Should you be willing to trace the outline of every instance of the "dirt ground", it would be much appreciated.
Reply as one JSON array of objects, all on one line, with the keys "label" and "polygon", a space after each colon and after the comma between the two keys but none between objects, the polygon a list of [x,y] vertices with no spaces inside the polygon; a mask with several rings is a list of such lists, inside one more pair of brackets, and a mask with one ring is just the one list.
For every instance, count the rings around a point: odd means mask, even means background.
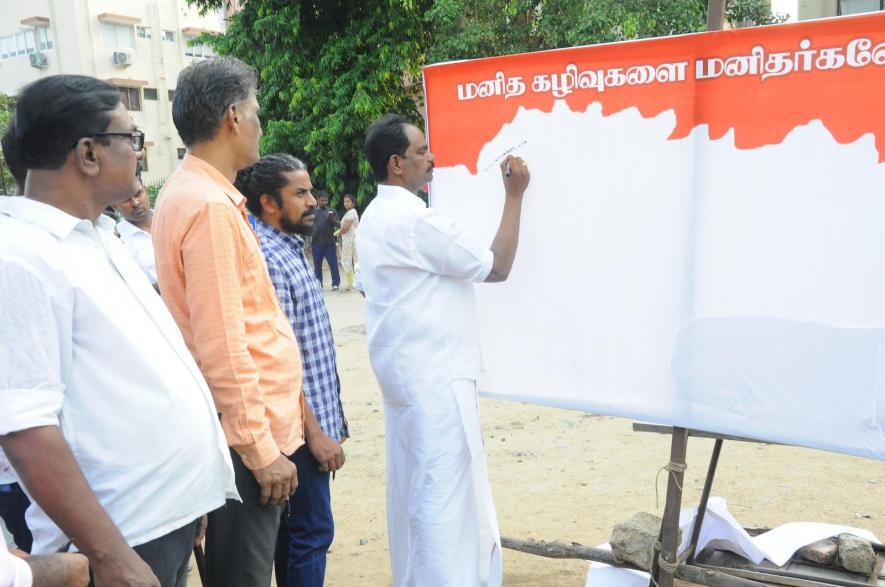
[{"label": "dirt ground", "polygon": [[[606,542],[614,525],[641,511],[661,514],[666,487],[665,474],[659,480],[660,503],[656,503],[655,476],[669,458],[669,436],[633,432],[631,420],[498,400],[480,400],[490,475],[502,536],[595,545]],[[363,320],[363,300],[357,292],[330,292],[326,283],[326,298],[335,334],[345,410],[353,437],[345,443],[346,463],[332,484],[336,537],[328,558],[326,586],[332,587],[381,587],[391,585],[386,533],[384,432],[379,390],[369,364]],[[734,516],[746,527],[770,527],[793,521],[812,521],[844,524],[871,530],[885,541],[885,463],[808,449],[736,442],[725,442],[712,495],[725,497]],[[504,550],[504,583],[509,587],[584,586],[587,562],[555,560]],[[713,441],[693,438],[689,440],[684,507],[698,504]],[[194,569],[190,585],[200,585]]]}]

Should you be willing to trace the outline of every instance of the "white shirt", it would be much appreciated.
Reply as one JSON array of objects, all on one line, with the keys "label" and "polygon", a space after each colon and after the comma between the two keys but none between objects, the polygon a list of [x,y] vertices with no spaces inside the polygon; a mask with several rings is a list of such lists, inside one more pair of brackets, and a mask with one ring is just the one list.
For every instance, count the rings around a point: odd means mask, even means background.
[{"label": "white shirt", "polygon": [[158,283],[155,265],[155,255],[151,235],[137,226],[122,218],[116,227],[122,241],[126,249],[149,279],[151,284]]},{"label": "white shirt", "polygon": [[[210,393],[168,310],[113,233],[113,221],[101,215],[95,224],[73,217],[52,206],[22,197],[0,198],[0,435],[40,426],[59,426],[96,497],[131,545],[141,544],[162,536],[225,504],[226,496],[237,497],[230,457]],[[68,540],[35,503],[28,511],[27,520],[34,536],[34,554],[53,552]]]},{"label": "white shirt", "polygon": [[5,536],[0,531],[0,587],[31,587],[33,579],[32,572],[26,561],[15,556],[9,553],[5,540]]},{"label": "white shirt", "polygon": [[455,379],[478,379],[481,365],[476,301],[472,282],[483,282],[492,270],[493,254],[489,249],[474,242],[456,228],[451,220],[426,207],[424,202],[404,188],[379,184],[377,196],[365,211],[356,238],[362,286],[366,295],[366,322],[371,362],[387,402],[400,405],[412,403],[420,392],[432,390]]}]

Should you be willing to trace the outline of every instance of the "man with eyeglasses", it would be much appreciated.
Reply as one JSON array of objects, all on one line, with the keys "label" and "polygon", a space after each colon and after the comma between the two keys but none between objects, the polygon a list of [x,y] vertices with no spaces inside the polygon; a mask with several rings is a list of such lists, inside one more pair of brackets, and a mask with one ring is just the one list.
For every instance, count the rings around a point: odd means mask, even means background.
[{"label": "man with eyeglasses", "polygon": [[185,587],[190,555],[204,515],[237,496],[230,459],[209,390],[169,312],[113,232],[114,224],[100,212],[130,197],[136,188],[135,171],[144,143],[114,86],[86,76],[58,75],[40,79],[20,91],[15,114],[15,147],[28,178],[24,197],[0,199],[0,407],[0,443],[34,505],[27,511],[36,555],[74,549],[87,555],[96,587],[107,585]]}]

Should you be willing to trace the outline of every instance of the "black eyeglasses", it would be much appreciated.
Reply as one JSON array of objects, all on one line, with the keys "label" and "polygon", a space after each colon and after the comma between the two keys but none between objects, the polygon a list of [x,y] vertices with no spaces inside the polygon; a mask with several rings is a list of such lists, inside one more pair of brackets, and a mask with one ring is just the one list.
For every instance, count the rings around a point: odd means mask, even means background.
[{"label": "black eyeglasses", "polygon": [[90,138],[105,136],[114,136],[129,137],[133,149],[136,153],[142,151],[144,147],[145,135],[144,131],[136,131],[132,132],[110,132],[96,133],[87,137]]}]

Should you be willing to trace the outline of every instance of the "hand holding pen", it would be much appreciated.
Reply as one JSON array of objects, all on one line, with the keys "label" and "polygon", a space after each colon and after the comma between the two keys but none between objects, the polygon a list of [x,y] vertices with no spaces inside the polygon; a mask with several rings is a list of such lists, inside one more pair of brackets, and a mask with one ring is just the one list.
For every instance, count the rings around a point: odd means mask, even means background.
[{"label": "hand holding pen", "polygon": [[517,196],[521,196],[528,185],[530,179],[530,175],[527,164],[522,158],[509,155],[501,162],[501,170],[507,195]]}]

